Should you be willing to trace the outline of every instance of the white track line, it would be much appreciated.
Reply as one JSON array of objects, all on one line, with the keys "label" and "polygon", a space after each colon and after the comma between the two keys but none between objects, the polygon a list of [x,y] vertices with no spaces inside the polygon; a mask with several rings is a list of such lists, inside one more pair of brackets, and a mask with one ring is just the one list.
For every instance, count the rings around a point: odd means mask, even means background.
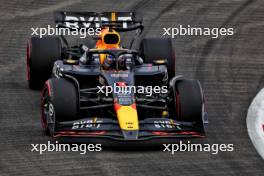
[{"label": "white track line", "polygon": [[256,149],[263,159],[264,159],[264,115],[264,89],[262,89],[256,96],[252,102],[248,110],[247,117],[247,129],[252,142]]}]

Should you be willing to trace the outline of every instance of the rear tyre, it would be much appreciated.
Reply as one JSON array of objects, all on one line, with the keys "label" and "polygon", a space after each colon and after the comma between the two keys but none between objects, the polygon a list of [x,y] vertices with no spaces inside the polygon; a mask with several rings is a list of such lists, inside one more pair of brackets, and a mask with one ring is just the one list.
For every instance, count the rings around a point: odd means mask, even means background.
[{"label": "rear tyre", "polygon": [[185,121],[192,122],[197,126],[204,130],[203,122],[204,106],[203,93],[199,81],[195,80],[181,80],[177,82],[176,81],[175,87],[176,93],[175,91],[176,107],[177,120],[181,121]]},{"label": "rear tyre", "polygon": [[78,99],[77,95],[77,91],[73,83],[67,80],[60,78],[61,79],[56,78],[52,78],[52,79],[47,80],[45,84],[42,92],[41,107],[42,121],[43,127],[46,132],[52,136],[54,135],[55,128],[56,126],[56,122],[67,121],[75,120],[77,117],[77,107],[78,109],[77,103]]},{"label": "rear tyre", "polygon": [[171,39],[151,38],[146,38],[142,40],[140,46],[140,54],[143,59],[144,59],[145,63],[153,63],[154,59],[155,60],[165,59],[167,62],[167,66],[169,79],[173,78],[175,75],[175,53],[173,48]]},{"label": "rear tyre", "polygon": [[46,80],[50,78],[52,71],[53,65],[56,60],[60,59],[61,55],[61,48],[62,48],[60,39],[57,37],[47,37],[41,38],[35,37],[31,37],[27,44],[27,76],[29,88],[34,89],[41,89],[43,86]]}]

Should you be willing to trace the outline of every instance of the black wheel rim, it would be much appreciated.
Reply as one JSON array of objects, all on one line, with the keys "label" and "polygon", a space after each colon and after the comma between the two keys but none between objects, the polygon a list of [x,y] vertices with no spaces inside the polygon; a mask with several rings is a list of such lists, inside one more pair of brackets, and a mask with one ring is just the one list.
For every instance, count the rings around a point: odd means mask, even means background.
[{"label": "black wheel rim", "polygon": [[50,134],[51,135],[53,136],[55,129],[55,111],[54,106],[52,102],[48,93],[48,91],[45,91],[43,98],[42,106],[43,112],[42,110],[43,114],[43,121],[46,125]]}]

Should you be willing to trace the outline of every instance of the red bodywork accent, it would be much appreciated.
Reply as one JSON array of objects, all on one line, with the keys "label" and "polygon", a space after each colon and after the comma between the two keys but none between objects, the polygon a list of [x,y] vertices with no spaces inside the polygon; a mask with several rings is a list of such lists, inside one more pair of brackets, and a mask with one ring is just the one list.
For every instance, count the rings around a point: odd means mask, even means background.
[{"label": "red bodywork accent", "polygon": [[136,103],[133,103],[131,106],[132,108],[136,110]]},{"label": "red bodywork accent", "polygon": [[89,132],[84,132],[70,131],[62,131],[58,132],[55,132],[57,133],[53,136],[55,137],[70,136],[77,136],[75,137],[82,136],[93,136],[102,135],[106,133],[106,131]]},{"label": "red bodywork accent", "polygon": [[167,136],[180,135],[190,135],[194,137],[203,137],[203,135],[201,133],[193,131],[189,131],[175,132],[172,133],[168,132],[156,131],[151,132],[155,135],[163,136]]},{"label": "red bodywork accent", "polygon": [[114,106],[115,111],[117,112],[121,107],[121,105],[117,103],[115,103]]},{"label": "red bodywork accent", "polygon": [[49,81],[47,80],[45,84],[47,85],[48,93],[50,97],[51,95],[51,90]]},{"label": "red bodywork accent", "polygon": [[117,82],[117,84],[116,82],[117,86],[121,87],[125,87],[126,85],[126,83],[124,82]]},{"label": "red bodywork accent", "polygon": [[154,131],[152,133],[155,135],[165,136],[170,135],[166,132]]},{"label": "red bodywork accent", "polygon": [[46,90],[47,90],[50,97],[51,93],[50,84],[48,80],[45,82],[45,85],[43,91],[42,89],[41,96],[41,120],[42,126],[45,130],[48,126],[45,120],[44,121],[44,117],[43,114],[44,114],[43,110],[42,106],[43,108],[43,98]]}]

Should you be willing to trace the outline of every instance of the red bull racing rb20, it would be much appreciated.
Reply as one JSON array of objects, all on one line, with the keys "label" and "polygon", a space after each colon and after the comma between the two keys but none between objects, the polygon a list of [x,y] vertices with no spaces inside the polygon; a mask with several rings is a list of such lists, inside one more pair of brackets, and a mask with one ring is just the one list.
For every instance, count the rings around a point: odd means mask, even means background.
[{"label": "red bull racing rb20", "polygon": [[[64,36],[48,37],[31,37],[27,45],[27,71],[29,87],[33,89],[42,88],[41,107],[41,120],[45,131],[53,137],[71,137],[106,138],[123,141],[131,141],[146,140],[158,138],[197,137],[205,137],[205,125],[207,121],[204,103],[204,95],[199,81],[190,79],[175,75],[175,55],[171,40],[164,38],[145,38],[141,39],[138,50],[132,49],[133,43],[143,30],[142,20],[137,14],[129,12],[105,12],[101,13],[89,12],[55,12],[55,20],[57,27],[70,29],[74,26],[80,28],[89,26],[90,28],[101,27],[101,32],[98,36],[85,39],[81,44],[70,43]],[[124,47],[120,36],[129,31],[136,32],[128,47]]]}]

